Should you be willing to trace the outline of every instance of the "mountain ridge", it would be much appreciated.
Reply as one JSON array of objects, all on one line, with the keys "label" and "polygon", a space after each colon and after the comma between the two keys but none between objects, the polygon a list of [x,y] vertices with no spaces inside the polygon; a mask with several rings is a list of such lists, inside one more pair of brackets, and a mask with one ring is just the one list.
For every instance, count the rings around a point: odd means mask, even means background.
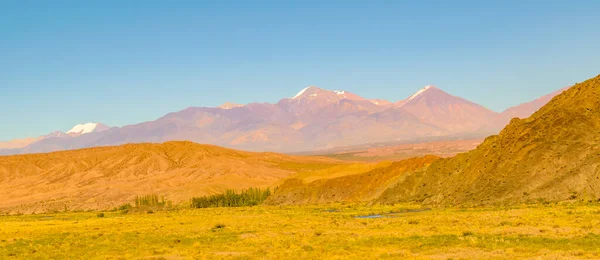
[{"label": "mountain ridge", "polygon": [[497,126],[484,128],[499,117],[497,113],[475,103],[449,94],[434,86],[427,86],[402,101],[372,100],[366,99],[347,91],[330,91],[313,86],[309,86],[301,91],[294,98],[285,98],[274,104],[266,103],[252,103],[244,105],[232,103],[227,103],[217,108],[203,107],[190,107],[180,111],[169,113],[155,120],[116,128],[105,129],[101,134],[89,133],[69,139],[44,138],[30,143],[23,147],[11,147],[14,149],[0,149],[0,155],[47,152],[90,147],[146,142],[163,142],[177,140],[185,140],[250,151],[299,152],[322,150],[348,146],[365,145],[370,143],[403,142],[448,136],[480,138],[499,131]]},{"label": "mountain ridge", "polygon": [[368,171],[314,181],[306,181],[296,177],[284,182],[268,202],[275,205],[290,204],[317,204],[333,202],[364,202],[375,204],[417,203],[423,205],[446,207],[451,206],[467,207],[472,206],[574,201],[593,202],[600,200],[600,75],[569,88],[552,97],[550,101],[529,117],[521,119],[515,118],[497,135],[489,136],[474,149],[448,158],[410,158]]}]

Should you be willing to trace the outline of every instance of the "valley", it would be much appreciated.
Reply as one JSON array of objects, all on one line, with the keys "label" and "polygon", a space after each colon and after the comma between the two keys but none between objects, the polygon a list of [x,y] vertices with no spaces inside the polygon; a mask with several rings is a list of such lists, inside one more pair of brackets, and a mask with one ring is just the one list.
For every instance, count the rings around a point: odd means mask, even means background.
[{"label": "valley", "polygon": [[435,141],[395,145],[378,145],[367,148],[363,147],[357,148],[341,148],[334,151],[327,151],[330,153],[316,152],[310,154],[319,155],[345,161],[369,162],[394,161],[423,156],[428,155],[433,155],[444,158],[454,156],[460,153],[467,152],[474,149],[484,141],[481,139],[467,140]]},{"label": "valley", "polygon": [[436,259],[440,260],[489,259],[600,259],[600,47],[599,1],[254,1],[105,1],[0,1],[0,205],[0,260],[40,259],[143,260],[224,259]]},{"label": "valley", "polygon": [[[409,203],[437,206],[470,206],[541,202],[582,201],[595,201],[600,198],[598,134],[600,121],[596,112],[600,107],[600,75],[574,86],[556,96],[530,117],[525,119],[514,118],[499,135],[488,136],[480,145],[480,140],[449,141],[370,148],[320,156],[295,156],[273,153],[247,152],[189,142],[145,143],[38,154],[6,156],[0,157],[0,189],[6,191],[0,205],[0,212],[13,213],[40,213],[63,209],[80,210],[109,210],[131,202],[135,196],[159,195],[176,204],[185,204],[191,198],[250,188],[272,188],[276,191],[265,203],[271,205],[299,205],[344,202],[380,204]],[[405,104],[423,99],[423,93],[440,90],[430,87],[408,98]],[[298,96],[329,93],[316,88],[306,88]],[[344,97],[360,99],[350,93],[343,92]]]}]

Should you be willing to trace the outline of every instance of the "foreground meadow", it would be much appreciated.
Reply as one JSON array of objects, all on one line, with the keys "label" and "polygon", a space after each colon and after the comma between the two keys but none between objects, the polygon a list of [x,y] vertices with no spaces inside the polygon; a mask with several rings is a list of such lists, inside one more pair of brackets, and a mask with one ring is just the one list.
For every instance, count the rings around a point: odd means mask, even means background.
[{"label": "foreground meadow", "polygon": [[[452,259],[471,258],[492,259],[538,257],[553,259],[576,258],[600,258],[600,204],[527,205],[505,208],[448,209],[417,210],[415,205],[371,206],[334,204],[325,206],[285,207],[265,206],[235,208],[218,208],[148,212],[91,212],[42,214],[0,217],[0,259],[127,259],[131,258],[160,259],[217,259],[221,258],[248,259],[316,259],[415,258]],[[359,216],[374,215],[365,218]]]}]

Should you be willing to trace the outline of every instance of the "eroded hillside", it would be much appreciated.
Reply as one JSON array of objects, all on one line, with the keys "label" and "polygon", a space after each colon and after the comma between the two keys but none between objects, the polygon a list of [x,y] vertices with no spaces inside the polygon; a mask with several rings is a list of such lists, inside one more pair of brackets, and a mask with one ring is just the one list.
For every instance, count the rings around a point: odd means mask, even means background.
[{"label": "eroded hillside", "polygon": [[239,189],[251,187],[271,187],[286,177],[302,172],[308,172],[337,166],[339,163],[331,159],[314,157],[294,157],[271,153],[250,153],[188,142],[169,142],[162,144],[134,144],[41,154],[0,157],[0,211],[25,212],[37,212],[50,210],[77,209],[103,209],[115,207],[132,201],[136,195],[159,194],[175,202],[188,201],[191,197],[222,192],[227,189]]},{"label": "eroded hillside", "polygon": [[321,178],[315,179],[291,177],[282,184],[274,195],[270,197],[267,203],[284,205],[287,204],[318,204],[334,202],[366,202],[371,201],[377,198],[392,185],[400,181],[404,181],[405,176],[411,176],[411,173],[421,171],[438,158],[435,156],[424,156],[426,157],[413,158],[391,163],[380,163],[373,168],[357,174],[353,174],[331,178]]},{"label": "eroded hillside", "polygon": [[559,201],[576,199],[597,200],[600,196],[600,75],[574,86],[554,98],[546,105],[527,119],[513,119],[510,123],[499,135],[489,137],[475,150],[446,159],[435,161],[425,172],[407,177],[407,181],[399,182],[385,192],[377,201],[385,203],[392,203],[402,201],[414,201],[438,205],[505,203],[543,200],[550,201]]}]

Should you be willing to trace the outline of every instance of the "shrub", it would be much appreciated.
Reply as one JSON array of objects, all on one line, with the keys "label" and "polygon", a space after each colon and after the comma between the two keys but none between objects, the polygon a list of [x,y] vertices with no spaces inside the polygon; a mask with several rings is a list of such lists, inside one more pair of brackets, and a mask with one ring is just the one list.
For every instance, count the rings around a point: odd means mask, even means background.
[{"label": "shrub", "polygon": [[98,213],[97,216],[99,218],[104,218],[105,216],[105,214],[103,213]]},{"label": "shrub", "polygon": [[503,221],[499,224],[502,226],[510,226],[513,224],[511,222],[507,221]]},{"label": "shrub", "polygon": [[469,231],[465,231],[461,234],[464,236],[472,236],[475,234],[473,232]]},{"label": "shrub", "polygon": [[309,252],[314,251],[314,248],[312,246],[308,245],[305,245],[301,248],[304,250]]},{"label": "shrub", "polygon": [[220,229],[225,228],[225,224],[217,224],[213,227],[216,229]]},{"label": "shrub", "polygon": [[214,232],[221,230],[225,228],[225,224],[224,224],[218,223],[220,224],[217,224],[211,229],[213,233]]},{"label": "shrub", "polygon": [[237,193],[233,190],[228,190],[224,193],[215,195],[200,197],[192,198],[190,203],[192,208],[226,207],[230,207],[253,206],[258,205],[265,201],[271,194],[270,189],[250,188],[246,190],[243,190],[239,193]]},{"label": "shrub", "polygon": [[132,205],[128,203],[126,204],[122,204],[124,205],[119,206],[118,210],[119,210],[123,211],[128,210],[132,208]]}]

